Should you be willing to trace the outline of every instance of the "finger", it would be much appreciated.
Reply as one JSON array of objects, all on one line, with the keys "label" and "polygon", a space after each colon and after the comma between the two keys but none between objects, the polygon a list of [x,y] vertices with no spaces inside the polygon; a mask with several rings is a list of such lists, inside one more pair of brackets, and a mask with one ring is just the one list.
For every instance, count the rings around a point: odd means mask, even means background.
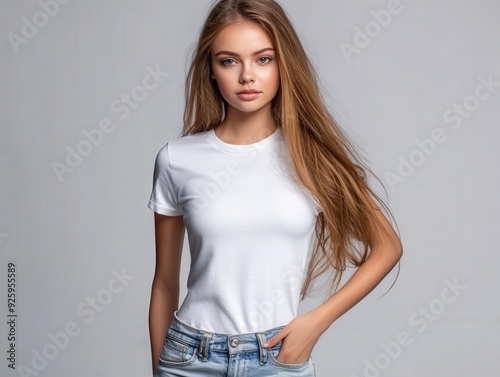
[{"label": "finger", "polygon": [[269,339],[264,343],[264,347],[267,348],[271,347],[278,343],[284,336],[283,336],[282,332],[279,333]]}]

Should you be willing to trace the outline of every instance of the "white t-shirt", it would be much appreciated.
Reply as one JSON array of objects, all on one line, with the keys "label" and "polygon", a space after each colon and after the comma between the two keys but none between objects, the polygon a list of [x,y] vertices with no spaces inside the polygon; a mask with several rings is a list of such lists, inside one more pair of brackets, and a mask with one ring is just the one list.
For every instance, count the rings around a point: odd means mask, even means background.
[{"label": "white t-shirt", "polygon": [[158,151],[155,163],[153,187],[148,207],[159,214],[174,216],[182,215],[188,233],[191,261],[187,284],[188,292],[177,314],[182,321],[196,328],[218,333],[237,334],[261,331],[287,324],[297,316],[301,288],[315,238],[315,222],[321,207],[315,198],[298,183],[281,129],[279,127],[274,133],[253,144],[238,145],[227,143],[218,138],[213,129],[197,134],[174,138]]}]

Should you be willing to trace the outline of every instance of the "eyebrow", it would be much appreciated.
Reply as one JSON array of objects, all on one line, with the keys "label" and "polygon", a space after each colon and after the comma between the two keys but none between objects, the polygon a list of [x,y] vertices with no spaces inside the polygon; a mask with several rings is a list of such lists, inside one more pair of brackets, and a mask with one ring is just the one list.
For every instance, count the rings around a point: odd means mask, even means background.
[{"label": "eyebrow", "polygon": [[[239,57],[240,57],[240,55],[234,52],[228,51],[223,51],[220,51],[214,55],[217,56],[223,54]],[[262,49],[252,53],[252,56],[254,56],[269,50],[271,51],[275,51],[273,48],[269,47]]]}]

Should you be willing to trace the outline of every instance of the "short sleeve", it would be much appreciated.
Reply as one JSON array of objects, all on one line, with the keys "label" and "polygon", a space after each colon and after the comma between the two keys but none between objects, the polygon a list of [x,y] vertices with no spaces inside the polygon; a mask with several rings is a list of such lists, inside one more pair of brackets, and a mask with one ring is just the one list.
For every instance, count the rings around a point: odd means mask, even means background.
[{"label": "short sleeve", "polygon": [[172,177],[169,152],[169,147],[168,143],[162,148],[161,148],[156,157],[153,178],[153,186],[148,205],[147,206],[156,213],[169,216],[179,216],[184,214],[184,209],[178,204],[178,193]]}]

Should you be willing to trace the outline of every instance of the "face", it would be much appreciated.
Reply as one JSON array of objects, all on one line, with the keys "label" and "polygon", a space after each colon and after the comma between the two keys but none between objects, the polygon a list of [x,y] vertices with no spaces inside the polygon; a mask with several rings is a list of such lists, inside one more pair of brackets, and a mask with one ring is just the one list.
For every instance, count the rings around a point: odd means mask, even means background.
[{"label": "face", "polygon": [[[254,23],[246,22],[229,25],[220,31],[211,49],[212,71],[220,91],[228,106],[227,111],[236,111],[248,113],[259,111],[270,111],[271,103],[277,92],[279,85],[279,71],[273,44],[265,32]],[[245,90],[253,90],[257,93],[240,93]]]}]

